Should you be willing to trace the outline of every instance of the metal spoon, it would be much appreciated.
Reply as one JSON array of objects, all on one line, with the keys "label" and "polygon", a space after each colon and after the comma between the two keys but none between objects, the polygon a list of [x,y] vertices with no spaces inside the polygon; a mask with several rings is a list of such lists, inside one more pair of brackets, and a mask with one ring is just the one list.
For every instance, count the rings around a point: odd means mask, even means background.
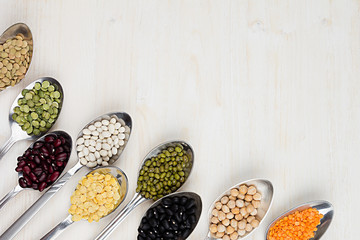
[{"label": "metal spoon", "polygon": [[[23,188],[18,184],[14,189],[7,194],[4,198],[0,200],[0,209],[11,199],[15,196],[20,192],[24,190],[29,190],[32,188]],[[66,132],[62,131],[55,131],[43,136],[38,140],[44,140],[46,136],[52,134],[50,135],[62,136],[68,141],[70,145],[70,150],[72,147],[72,140],[71,138]],[[24,176],[22,171],[20,172],[18,172],[18,179],[19,179]],[[34,143],[32,143],[29,147],[29,148],[33,148]]]},{"label": "metal spoon", "polygon": [[[102,231],[95,239],[98,240],[103,240],[107,238],[115,229],[137,206],[146,201],[151,199],[147,199],[138,193],[135,193],[132,199],[117,215]],[[189,170],[189,176],[185,181],[188,179],[191,173],[194,162],[194,151],[190,145],[183,141],[170,141],[161,144],[156,147],[149,152],[145,157],[142,162],[139,172],[139,177],[141,168],[144,166],[146,160],[153,157],[157,156],[161,151],[171,146],[173,147],[177,145],[181,145],[187,153],[189,157],[191,162],[192,162],[191,167]]]},{"label": "metal spoon", "polygon": [[[114,210],[108,214],[102,217],[102,218],[107,216],[114,212],[120,205],[124,200],[126,197],[128,190],[128,179],[125,173],[120,169],[116,167],[112,166],[108,166],[106,167],[101,167],[88,173],[87,175],[97,172],[105,174],[109,173],[111,174],[116,178],[120,185],[121,200],[118,202]],[[60,235],[65,229],[66,228],[73,223],[72,219],[72,215],[70,214],[61,222],[49,232],[46,235],[41,238],[41,240],[49,240],[54,239]]]},{"label": "metal spoon", "polygon": [[[78,161],[76,165],[72,167],[72,168],[56,181],[54,185],[49,188],[27,211],[8,228],[0,237],[0,239],[12,239],[26,224],[46,203],[57,191],[59,191],[72,176],[84,166]],[[132,123],[131,117],[127,113],[121,112],[112,112],[100,116],[95,119],[86,125],[79,133],[77,139],[83,135],[82,130],[100,119],[109,118],[112,116],[116,116],[118,119],[122,119],[125,123],[125,125],[129,127],[130,131],[129,135],[131,135]],[[111,160],[116,161],[119,157],[123,151],[119,155],[115,155]],[[126,146],[128,141],[125,141],[123,148],[123,150]]]},{"label": "metal spoon", "polygon": [[[256,187],[257,191],[257,192],[261,193],[262,197],[261,201],[260,206],[257,210],[258,210],[258,212],[256,216],[257,218],[260,222],[259,226],[262,223],[270,209],[272,204],[274,192],[274,189],[272,184],[269,180],[261,179],[253,179],[242,182],[241,182],[233,186],[219,196],[213,203],[210,209],[209,210],[209,227],[211,223],[212,211],[215,207],[215,203],[219,201],[225,195],[230,195],[230,190],[244,184],[248,186],[252,185]],[[249,236],[259,228],[259,227],[258,227],[247,233],[243,236],[239,236],[238,239],[242,239],[247,237]],[[219,238],[217,238],[212,236],[209,230],[208,235],[205,239],[208,240],[214,240]]]},{"label": "metal spoon", "polygon": [[[14,114],[14,108],[19,105],[18,104],[18,100],[23,97],[21,93],[21,91],[18,96],[15,99],[11,107],[10,106],[9,117],[9,122],[11,130],[11,134],[10,138],[6,141],[2,147],[0,147],[0,161],[2,158],[8,151],[14,143],[20,140],[35,140],[42,136],[46,134],[48,132],[42,132],[41,135],[35,136],[37,135],[29,135],[24,131],[22,130],[20,125],[12,119],[12,115]],[[64,97],[64,93],[61,85],[58,81],[53,78],[49,77],[45,77],[37,79],[24,88],[25,89],[31,89],[34,87],[35,83],[41,83],[45,81],[49,81],[52,85],[54,85],[56,90],[60,92],[61,96],[61,101],[59,105],[59,110],[58,114],[60,114]]]},{"label": "metal spoon", "polygon": [[[0,44],[1,44],[5,43],[8,39],[12,39],[16,37],[17,35],[21,35],[23,38],[23,39],[27,41],[30,46],[33,46],[33,37],[29,27],[26,24],[22,23],[17,23],[7,28],[0,37]],[[30,60],[29,65],[30,65],[32,58],[33,52],[33,48],[30,48]],[[29,67],[25,70],[28,71]],[[4,89],[11,87],[9,86]],[[25,72],[25,76],[26,74],[28,72]]]},{"label": "metal spoon", "polygon": [[323,215],[323,217],[320,221],[320,223],[317,227],[318,230],[315,232],[315,236],[310,240],[317,240],[321,238],[328,228],[333,218],[334,213],[334,209],[331,203],[328,202],[323,200],[317,200],[319,201],[314,201],[302,204],[294,208],[293,208],[282,214],[278,217],[272,222],[270,224],[267,229],[266,234],[266,240],[270,229],[274,226],[277,221],[297,211],[301,211],[309,208],[313,208],[318,209],[319,213]]},{"label": "metal spoon", "polygon": [[200,218],[202,210],[202,203],[201,198],[198,194],[191,192],[176,192],[178,193],[173,193],[163,197],[152,204],[149,208],[147,212],[143,215],[142,219],[146,216],[149,210],[152,209],[162,203],[164,199],[166,199],[170,197],[177,197],[181,198],[182,197],[186,197],[190,199],[194,199],[195,200],[196,212],[195,211],[196,222],[191,228],[187,237],[185,238],[179,238],[176,240],[184,240],[189,237],[195,228]]}]

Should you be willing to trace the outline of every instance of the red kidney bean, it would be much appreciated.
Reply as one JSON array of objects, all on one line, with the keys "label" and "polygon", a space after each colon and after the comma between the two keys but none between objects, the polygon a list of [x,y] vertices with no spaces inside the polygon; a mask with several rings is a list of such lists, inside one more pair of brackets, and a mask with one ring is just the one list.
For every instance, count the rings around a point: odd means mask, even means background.
[{"label": "red kidney bean", "polygon": [[48,172],[51,173],[55,172],[54,171],[53,167],[51,166],[48,167]]},{"label": "red kidney bean", "polygon": [[41,152],[44,157],[48,157],[49,156],[49,152],[47,148],[44,146],[41,148]]},{"label": "red kidney bean", "polygon": [[54,174],[53,172],[49,178],[50,181],[53,182],[59,177],[60,173],[57,171],[54,172]]},{"label": "red kidney bean", "polygon": [[31,162],[27,165],[29,165],[31,169],[37,168],[35,167],[37,166],[35,162]]},{"label": "red kidney bean", "polygon": [[24,154],[25,158],[26,157],[30,155],[30,150],[26,150]]},{"label": "red kidney bean", "polygon": [[64,152],[64,148],[60,146],[59,148],[58,146],[55,150],[54,154],[56,155],[60,153]]},{"label": "red kidney bean", "polygon": [[63,161],[57,160],[56,163],[57,166],[60,167],[63,165]]},{"label": "red kidney bean", "polygon": [[34,158],[34,162],[39,165],[41,162],[41,161],[39,157],[40,156],[35,156]]},{"label": "red kidney bean", "polygon": [[38,141],[40,142],[35,142],[33,149],[34,147],[34,149],[38,149],[42,147],[43,146],[43,142],[42,142]]},{"label": "red kidney bean", "polygon": [[46,173],[42,173],[40,177],[39,178],[39,182],[44,182],[45,181],[47,176]]},{"label": "red kidney bean", "polygon": [[29,175],[30,179],[34,182],[38,182],[38,180],[34,173],[32,172],[30,172]]},{"label": "red kidney bean", "polygon": [[38,184],[36,183],[34,183],[30,186],[34,189],[37,190],[38,188]]},{"label": "red kidney bean", "polygon": [[31,186],[32,185],[32,181],[31,180],[28,176],[24,175],[23,176],[26,181],[27,185],[27,186]]},{"label": "red kidney bean", "polygon": [[27,186],[27,185],[26,181],[23,177],[19,179],[19,184],[22,188],[26,188]]},{"label": "red kidney bean", "polygon": [[19,172],[23,171],[22,167],[18,167],[14,170],[17,172]]},{"label": "red kidney bean", "polygon": [[55,148],[59,147],[62,143],[63,142],[59,139],[56,139],[53,144]]},{"label": "red kidney bean", "polygon": [[21,160],[21,161],[17,163],[18,167],[22,167],[26,165],[26,162],[23,160]]},{"label": "red kidney bean", "polygon": [[33,171],[36,176],[37,176],[41,175],[43,171],[41,167],[38,167],[33,170]]},{"label": "red kidney bean", "polygon": [[56,160],[63,161],[67,159],[67,153],[61,153],[55,156],[55,158]]},{"label": "red kidney bean", "polygon": [[47,185],[46,182],[42,182],[39,186],[38,190],[41,192],[45,189]]},{"label": "red kidney bean", "polygon": [[56,137],[57,136],[50,134],[52,135],[48,135],[44,138],[45,142],[50,143],[54,141]]},{"label": "red kidney bean", "polygon": [[23,171],[25,174],[29,174],[31,170],[30,170],[29,166],[25,166],[23,167]]},{"label": "red kidney bean", "polygon": [[62,136],[60,136],[59,139],[60,139],[62,144],[64,145],[66,142],[65,138]]},{"label": "red kidney bean", "polygon": [[71,151],[70,146],[66,145],[63,146],[65,152],[68,153],[72,152]]}]

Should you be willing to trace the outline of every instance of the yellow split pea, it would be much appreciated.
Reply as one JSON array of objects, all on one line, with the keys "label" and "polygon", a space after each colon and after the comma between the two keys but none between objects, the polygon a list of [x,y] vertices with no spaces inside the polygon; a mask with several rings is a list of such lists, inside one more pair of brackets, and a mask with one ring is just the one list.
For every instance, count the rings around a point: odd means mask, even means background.
[{"label": "yellow split pea", "polygon": [[96,221],[96,222],[114,210],[118,204],[121,199],[120,190],[120,186],[116,178],[110,174],[105,174],[96,172],[96,173],[85,176],[80,180],[74,192],[71,197],[71,206],[69,212],[72,216],[72,221],[78,221],[84,219],[88,220],[89,222]]}]

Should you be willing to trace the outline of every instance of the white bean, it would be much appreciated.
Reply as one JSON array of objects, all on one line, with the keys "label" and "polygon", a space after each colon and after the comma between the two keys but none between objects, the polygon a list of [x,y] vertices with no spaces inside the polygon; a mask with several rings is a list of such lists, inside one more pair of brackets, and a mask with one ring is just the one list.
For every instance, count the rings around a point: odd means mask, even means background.
[{"label": "white bean", "polygon": [[99,138],[96,136],[91,136],[91,138],[89,139],[93,140],[97,140]]},{"label": "white bean", "polygon": [[84,143],[84,138],[81,137],[77,139],[76,144],[79,145]]},{"label": "white bean", "polygon": [[101,164],[102,163],[102,159],[98,159],[96,160],[97,164]]},{"label": "white bean", "polygon": [[117,154],[117,148],[113,147],[112,150],[112,154],[115,155]]},{"label": "white bean", "polygon": [[89,162],[84,158],[80,158],[80,163],[83,165],[85,165]]},{"label": "white bean", "polygon": [[100,154],[97,150],[94,154],[97,159],[100,158]]},{"label": "white bean", "polygon": [[120,134],[119,133],[118,129],[117,131],[116,129],[113,134],[116,135]]},{"label": "white bean", "polygon": [[101,135],[105,138],[107,138],[111,136],[110,132],[106,131],[102,132]]},{"label": "white bean", "polygon": [[90,139],[91,135],[83,135],[82,137],[85,139]]},{"label": "white bean", "polygon": [[108,129],[108,127],[104,125],[101,127],[103,131],[107,131]]},{"label": "white bean", "polygon": [[94,161],[96,160],[95,155],[92,153],[90,153],[89,156],[89,161],[93,162]]},{"label": "white bean", "polygon": [[118,122],[116,123],[115,124],[115,129],[119,129],[121,126],[122,125]]},{"label": "white bean", "polygon": [[108,155],[111,159],[112,155],[113,155],[111,150],[108,150]]},{"label": "white bean", "polygon": [[99,132],[95,130],[90,133],[94,136],[99,136]]},{"label": "white bean", "polygon": [[126,143],[125,142],[124,140],[120,140],[119,143],[120,146],[122,146]]},{"label": "white bean", "polygon": [[102,146],[101,142],[97,142],[96,145],[96,147],[95,147],[97,151],[100,151]]},{"label": "white bean", "polygon": [[78,157],[80,158],[84,157],[84,153],[81,151],[82,152],[78,152]]},{"label": "white bean", "polygon": [[110,133],[113,134],[115,130],[115,126],[112,124],[111,123],[108,127]]},{"label": "white bean", "polygon": [[87,128],[91,131],[93,131],[97,128],[93,125],[91,125]]},{"label": "white bean", "polygon": [[98,121],[94,123],[95,127],[98,127],[96,128],[101,127],[101,125],[102,125],[100,121]]},{"label": "white bean", "polygon": [[110,145],[106,143],[105,143],[103,144],[102,145],[102,149],[106,150],[110,150]]},{"label": "white bean", "polygon": [[104,162],[105,161],[109,161],[111,159],[107,156],[105,157],[103,157]]},{"label": "white bean", "polygon": [[90,144],[90,140],[88,138],[87,140],[85,140],[84,144],[87,148]]},{"label": "white bean", "polygon": [[88,147],[88,148],[90,152],[94,153],[96,151],[95,147],[91,146]]},{"label": "white bean", "polygon": [[118,136],[119,140],[125,139],[125,134],[121,134],[121,132]]},{"label": "white bean", "polygon": [[84,146],[85,145],[80,145],[78,146],[77,146],[76,150],[79,152],[83,150]]},{"label": "white bean", "polygon": [[119,130],[120,134],[121,133],[125,132],[125,127],[121,127]]},{"label": "white bean", "polygon": [[115,124],[117,121],[115,117],[113,117],[110,119],[110,123]]},{"label": "white bean", "polygon": [[92,139],[91,141],[90,139],[90,146],[91,146],[95,147],[96,145],[96,141]]},{"label": "white bean", "polygon": [[109,165],[108,162],[104,161],[103,163],[102,161],[102,166],[108,166]]},{"label": "white bean", "polygon": [[86,156],[89,154],[89,149],[85,147],[84,148],[82,151],[85,157]]},{"label": "white bean", "polygon": [[91,131],[89,129],[85,128],[86,129],[82,129],[84,130],[82,131],[84,135],[90,135],[91,133]]},{"label": "white bean", "polygon": [[105,157],[109,154],[106,153],[109,153],[105,150],[101,150],[100,153],[101,156]]},{"label": "white bean", "polygon": [[91,168],[96,166],[97,164],[97,162],[88,162],[86,165],[86,166]]},{"label": "white bean", "polygon": [[100,133],[104,130],[100,127],[95,130]]},{"label": "white bean", "polygon": [[104,119],[104,120],[101,121],[102,124],[106,126],[109,125],[109,120]]}]

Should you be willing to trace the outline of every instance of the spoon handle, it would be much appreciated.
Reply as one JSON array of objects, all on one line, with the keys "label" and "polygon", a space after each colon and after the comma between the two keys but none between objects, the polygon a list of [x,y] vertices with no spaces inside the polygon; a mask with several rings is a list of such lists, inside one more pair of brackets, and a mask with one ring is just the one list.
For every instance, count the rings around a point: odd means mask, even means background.
[{"label": "spoon handle", "polygon": [[107,238],[115,229],[130,213],[133,210],[144,201],[149,200],[139,195],[141,194],[136,193],[132,199],[121,211],[103,230],[95,239],[96,240],[103,240]]},{"label": "spoon handle", "polygon": [[40,239],[43,240],[51,240],[57,238],[65,229],[67,227],[73,223],[71,214],[56,226],[44,236]]},{"label": "spoon handle", "polygon": [[77,164],[55,182],[37,201],[19,218],[0,236],[0,240],[4,239],[8,240],[14,238],[14,237],[31,219],[48,201],[52,197],[54,196],[56,192],[60,190],[61,187],[65,185],[65,183],[84,165],[81,165],[79,161]]},{"label": "spoon handle", "polygon": [[0,147],[0,160],[2,159],[4,155],[8,152],[11,147],[17,140],[13,137],[12,136],[3,144],[4,145]]},{"label": "spoon handle", "polygon": [[24,189],[22,188],[18,185],[14,188],[14,189],[10,191],[7,195],[0,200],[0,208],[1,210],[3,206],[11,199],[15,196],[21,191]]}]

